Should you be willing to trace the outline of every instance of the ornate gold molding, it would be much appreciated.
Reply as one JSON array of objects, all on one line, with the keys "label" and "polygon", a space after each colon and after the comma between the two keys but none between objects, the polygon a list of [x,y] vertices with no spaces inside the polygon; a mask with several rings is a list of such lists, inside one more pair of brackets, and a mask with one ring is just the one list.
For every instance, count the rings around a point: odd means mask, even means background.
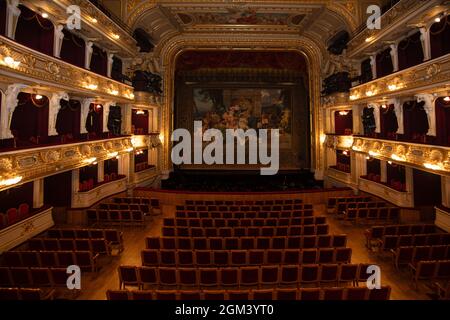
[{"label": "ornate gold molding", "polygon": [[[43,147],[32,149],[17,150],[0,154],[0,176],[3,178],[22,176],[21,184],[40,178],[57,173],[75,169],[84,166],[88,163],[105,160],[117,156],[116,154],[130,152],[132,145],[130,137],[112,139],[63,145],[48,147]],[[0,191],[8,188],[8,186],[0,187]]]},{"label": "ornate gold molding", "polygon": [[355,104],[364,103],[370,101],[379,100],[395,96],[396,97],[411,94],[426,93],[432,90],[437,91],[448,90],[450,75],[450,54],[425,62],[421,64],[369,82],[355,87],[350,90],[350,103]]},{"label": "ornate gold molding", "polygon": [[322,104],[324,108],[336,108],[349,106],[349,93],[336,93],[329,95],[322,98]]},{"label": "ornate gold molding", "polygon": [[328,148],[346,150],[351,149],[353,145],[354,140],[353,136],[342,136],[331,134],[327,134],[325,142],[325,144]]},{"label": "ornate gold molding", "polygon": [[[99,96],[119,102],[131,102],[134,100],[133,87],[94,73],[88,70],[80,68],[53,57],[41,53],[19,44],[5,37],[0,36],[0,69],[4,77],[8,76],[14,78],[14,82],[18,80],[26,82],[37,82],[41,84],[46,84],[65,91],[73,91],[81,93],[88,96],[98,97]],[[13,59],[17,62],[21,62],[16,66],[12,66],[5,63],[5,58],[8,62],[8,57]]]},{"label": "ornate gold molding", "polygon": [[421,170],[428,171],[438,174],[450,176],[450,148],[448,147],[426,145],[409,143],[396,141],[383,140],[361,137],[354,137],[354,140],[352,150],[356,152],[361,152],[382,160],[391,161],[408,166],[416,167]]}]

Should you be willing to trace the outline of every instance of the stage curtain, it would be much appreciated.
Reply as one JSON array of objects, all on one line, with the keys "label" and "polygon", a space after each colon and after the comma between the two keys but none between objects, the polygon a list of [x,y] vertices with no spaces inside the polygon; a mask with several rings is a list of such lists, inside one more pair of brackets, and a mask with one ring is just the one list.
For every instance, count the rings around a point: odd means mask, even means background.
[{"label": "stage curtain", "polygon": [[0,213],[6,213],[7,210],[11,208],[18,208],[20,204],[24,203],[28,204],[31,210],[33,203],[33,181],[25,184],[12,188],[0,192]]},{"label": "stage curtain", "polygon": [[0,34],[2,35],[6,35],[6,23],[7,5],[6,0],[0,0]]},{"label": "stage curtain", "polygon": [[398,129],[398,122],[397,117],[394,110],[394,105],[390,104],[386,109],[380,109],[381,111],[380,124],[381,128],[380,133],[382,138],[392,139],[395,138],[395,135]]},{"label": "stage curtain", "polygon": [[353,122],[352,111],[348,111],[348,115],[341,115],[340,116],[339,111],[335,111],[334,115],[335,121],[335,134],[340,135],[348,135],[352,134],[353,126]]},{"label": "stage curtain", "polygon": [[421,40],[421,36],[420,32],[418,32],[400,42],[398,46],[398,50],[399,70],[402,70],[422,63],[424,58]]},{"label": "stage curtain", "polygon": [[373,77],[371,63],[370,58],[365,60],[361,63],[361,73],[360,80],[361,84],[372,81]]},{"label": "stage curtain", "polygon": [[134,109],[132,111],[132,125],[134,128],[134,134],[147,134],[149,130],[148,126],[149,122],[149,117],[148,110],[144,110],[144,114],[137,114],[138,110]]},{"label": "stage curtain", "polygon": [[93,45],[93,49],[90,67],[90,70],[100,75],[107,76],[107,54],[106,52],[95,45]]},{"label": "stage curtain", "polygon": [[431,51],[431,55],[432,59],[442,56],[446,54],[450,53],[450,19],[448,15],[445,18],[441,19],[441,22],[435,23],[431,26],[430,33]]},{"label": "stage curtain", "polygon": [[71,100],[69,101],[65,100],[61,100],[60,103],[61,107],[58,113],[56,123],[56,129],[59,135],[70,135],[74,138],[77,138],[80,134],[81,103],[76,100]]},{"label": "stage curtain", "polygon": [[112,69],[111,74],[111,78],[117,81],[122,82],[123,82],[123,76],[122,69],[123,65],[122,60],[114,56],[113,59]]},{"label": "stage curtain", "polygon": [[376,62],[377,78],[381,78],[382,77],[390,74],[393,73],[393,67],[391,55],[390,53],[391,49],[389,48],[385,50],[376,55]]},{"label": "stage curtain", "polygon": [[443,100],[443,98],[438,98],[435,103],[436,121],[436,140],[437,144],[446,146],[450,146],[450,103]]},{"label": "stage curtain", "polygon": [[77,36],[69,31],[63,28],[64,37],[61,50],[60,56],[62,60],[82,68],[86,67],[85,66],[85,41],[81,38]]},{"label": "stage curtain", "polygon": [[40,100],[36,100],[33,95],[22,92],[18,94],[18,105],[15,109],[12,116],[10,127],[12,134],[20,141],[31,141],[36,143],[38,139],[40,143],[45,142],[48,136],[48,126],[49,104],[48,98],[44,97]]},{"label": "stage curtain", "polygon": [[19,5],[21,12],[18,20],[15,37],[16,41],[28,47],[48,55],[53,56],[54,30],[54,24],[49,20],[44,18],[39,14],[22,5]]}]

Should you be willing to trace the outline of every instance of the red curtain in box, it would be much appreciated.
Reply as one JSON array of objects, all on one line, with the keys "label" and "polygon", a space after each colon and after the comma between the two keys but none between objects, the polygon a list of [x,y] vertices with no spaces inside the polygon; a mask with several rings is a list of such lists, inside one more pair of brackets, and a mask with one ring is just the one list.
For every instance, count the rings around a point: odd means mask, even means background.
[{"label": "red curtain in box", "polygon": [[91,61],[90,66],[90,70],[100,75],[107,76],[107,54],[106,52],[95,45],[93,45],[93,49]]},{"label": "red curtain in box", "polygon": [[65,29],[63,30],[64,36],[60,56],[62,60],[82,68],[86,67],[85,66],[85,41],[81,38],[72,33]]},{"label": "red curtain in box", "polygon": [[387,184],[391,187],[399,191],[406,191],[406,180],[405,167],[401,165],[387,163]]},{"label": "red curtain in box", "polygon": [[18,94],[18,104],[13,113],[10,126],[10,129],[15,138],[21,141],[43,142],[47,141],[48,133],[49,101],[47,97],[43,97],[39,101],[33,93],[33,95],[22,92]]},{"label": "red curtain in box", "polygon": [[361,63],[361,73],[360,80],[361,84],[363,83],[370,82],[373,78],[373,76],[371,62],[370,58],[365,60]]},{"label": "red curtain in box", "polygon": [[379,159],[371,158],[366,160],[367,166],[367,174],[370,175],[370,174],[375,175],[381,175],[381,162]]},{"label": "red curtain in box", "polygon": [[43,18],[40,14],[33,11],[22,5],[19,6],[21,13],[18,19],[15,37],[16,41],[28,47],[48,55],[53,56],[54,32],[54,25],[50,20]]},{"label": "red curtain in box", "polygon": [[72,171],[68,171],[60,174],[53,175],[44,179],[44,201],[46,205],[57,207],[71,207],[72,187]]},{"label": "red curtain in box", "polygon": [[88,133],[93,134],[98,137],[102,136],[103,130],[103,106],[98,104],[91,104],[89,108],[89,111],[86,120],[85,126]]},{"label": "red curtain in box", "polygon": [[424,102],[419,103],[415,101],[408,101],[403,104],[403,111],[404,133],[404,138],[411,141],[424,142],[424,139],[429,129],[428,117],[424,109]]},{"label": "red curtain in box", "polygon": [[113,174],[118,175],[118,160],[115,158],[107,160],[104,163],[104,174],[107,175],[111,176]]},{"label": "red curtain in box", "polygon": [[441,19],[440,23],[435,23],[431,26],[430,31],[431,52],[431,56],[433,59],[444,55],[450,53],[450,19],[448,15],[446,17]]},{"label": "red curtain in box", "polygon": [[71,100],[69,101],[65,100],[61,100],[60,103],[61,107],[58,113],[56,123],[56,129],[59,135],[70,135],[74,138],[77,138],[80,134],[81,103],[76,100]]},{"label": "red curtain in box", "polygon": [[2,35],[6,35],[6,21],[7,5],[6,0],[0,0],[0,34]]},{"label": "red curtain in box", "polygon": [[25,184],[12,188],[0,192],[0,213],[6,213],[7,210],[11,208],[18,208],[20,204],[25,203],[29,205],[29,208],[32,208],[33,202],[33,181]]},{"label": "red curtain in box", "polygon": [[420,32],[418,32],[400,42],[398,46],[398,53],[399,71],[422,63],[424,58]]},{"label": "red curtain in box", "polygon": [[80,183],[92,181],[92,186],[96,185],[98,182],[98,164],[94,164],[96,165],[91,165],[80,168],[79,173],[79,179]]},{"label": "red curtain in box", "polygon": [[450,146],[450,102],[446,102],[443,98],[438,98],[435,103],[436,121],[436,141],[439,145]]},{"label": "red curtain in box", "polygon": [[123,80],[123,75],[122,71],[123,67],[123,64],[121,59],[114,56],[113,59],[111,74],[111,78],[117,81],[122,82]]},{"label": "red curtain in box", "polygon": [[377,78],[378,78],[391,74],[393,71],[393,66],[391,54],[390,55],[391,49],[389,48],[385,50],[376,55],[376,64]]},{"label": "red curtain in box", "polygon": [[398,129],[398,122],[396,114],[395,115],[394,105],[390,104],[386,109],[381,108],[380,125],[380,136],[383,138],[391,139],[395,138],[396,133]]},{"label": "red curtain in box", "polygon": [[350,109],[347,114],[345,114],[341,115],[340,112],[342,111],[337,111],[334,113],[335,123],[335,133],[338,135],[350,135],[352,134],[353,126],[353,121],[352,112]]},{"label": "red curtain in box", "polygon": [[149,114],[148,110],[140,111],[140,113],[143,112],[143,114],[138,114],[138,110],[134,109],[132,111],[132,125],[134,128],[134,134],[147,134],[149,130]]}]

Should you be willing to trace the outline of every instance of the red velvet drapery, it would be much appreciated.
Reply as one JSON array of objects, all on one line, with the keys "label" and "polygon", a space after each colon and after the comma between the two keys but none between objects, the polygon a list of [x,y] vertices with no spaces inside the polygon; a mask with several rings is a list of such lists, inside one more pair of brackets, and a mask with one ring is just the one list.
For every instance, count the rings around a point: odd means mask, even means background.
[{"label": "red velvet drapery", "polygon": [[431,26],[430,31],[431,52],[431,56],[433,59],[444,55],[450,53],[450,17],[447,15],[446,17],[441,19],[440,23],[435,23]]},{"label": "red velvet drapery", "polygon": [[106,52],[95,45],[93,45],[93,49],[90,67],[90,70],[100,75],[107,76],[107,65],[108,63],[107,58],[107,54]]},{"label": "red velvet drapery", "polygon": [[424,58],[421,39],[421,33],[417,32],[400,42],[398,46],[398,55],[399,71],[413,66],[422,63]]},{"label": "red velvet drapery", "polygon": [[149,130],[149,114],[147,110],[142,111],[145,114],[137,114],[138,110],[134,109],[132,111],[132,125],[134,128],[134,133],[137,134],[147,134]]},{"label": "red velvet drapery", "polygon": [[377,78],[379,78],[387,75],[392,73],[393,71],[393,66],[391,54],[390,55],[391,49],[389,48],[385,50],[376,55],[376,64]]},{"label": "red velvet drapery", "polygon": [[335,134],[340,135],[348,135],[352,134],[353,126],[353,121],[352,112],[353,111],[349,110],[347,112],[349,113],[340,115],[340,111],[335,111],[334,115],[335,121]]},{"label": "red velvet drapery", "polygon": [[33,11],[22,5],[19,6],[21,13],[18,19],[15,36],[16,41],[26,46],[51,56],[53,55],[54,33],[54,25],[50,20],[43,18],[40,14]]},{"label": "red velvet drapery", "polygon": [[60,55],[61,59],[67,62],[82,68],[86,67],[85,66],[85,41],[81,38],[72,33],[64,28],[64,37],[61,49]]}]

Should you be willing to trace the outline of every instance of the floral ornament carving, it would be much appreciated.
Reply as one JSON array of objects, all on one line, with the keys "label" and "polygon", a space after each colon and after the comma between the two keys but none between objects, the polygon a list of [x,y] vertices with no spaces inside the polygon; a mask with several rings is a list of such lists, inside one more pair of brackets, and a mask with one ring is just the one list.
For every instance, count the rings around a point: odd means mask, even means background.
[{"label": "floral ornament carving", "polygon": [[1,160],[0,158],[0,172],[8,172],[12,170],[12,164],[11,160],[6,158],[2,158]]}]

